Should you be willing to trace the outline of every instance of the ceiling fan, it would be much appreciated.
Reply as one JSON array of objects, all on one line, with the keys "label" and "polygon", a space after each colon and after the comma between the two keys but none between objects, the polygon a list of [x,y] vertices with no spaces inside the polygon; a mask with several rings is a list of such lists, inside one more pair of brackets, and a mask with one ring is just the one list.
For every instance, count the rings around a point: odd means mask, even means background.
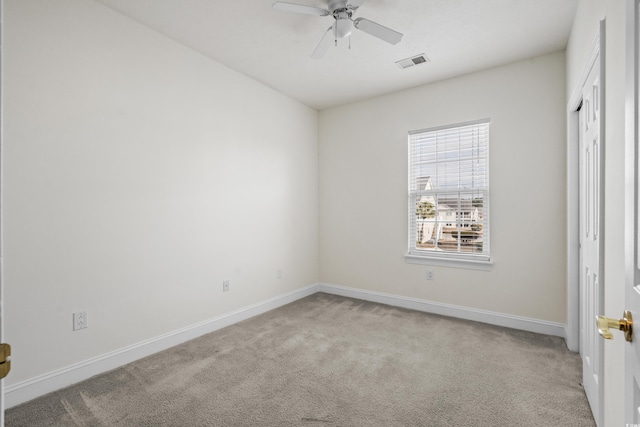
[{"label": "ceiling fan", "polygon": [[317,7],[278,1],[273,4],[274,10],[317,16],[332,16],[334,20],[333,24],[328,28],[312,55],[313,58],[322,58],[326,52],[332,40],[337,44],[337,39],[351,36],[353,28],[355,28],[394,45],[398,43],[402,38],[403,34],[372,21],[362,18],[352,19],[352,16],[365,0],[328,0],[328,8],[324,9]]}]

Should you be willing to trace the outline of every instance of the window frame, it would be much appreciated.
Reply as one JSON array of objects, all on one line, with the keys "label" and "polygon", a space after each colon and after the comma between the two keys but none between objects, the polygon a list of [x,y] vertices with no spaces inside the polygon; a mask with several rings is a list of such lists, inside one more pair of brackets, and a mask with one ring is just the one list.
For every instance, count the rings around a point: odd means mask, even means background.
[{"label": "window frame", "polygon": [[[406,262],[413,263],[475,269],[490,269],[493,263],[490,250],[490,229],[489,178],[490,168],[489,161],[490,131],[491,119],[486,119],[453,124],[412,131],[408,132],[408,250],[405,256]],[[484,174],[480,175],[483,179],[484,186],[461,187],[459,181],[457,188],[438,187],[428,190],[419,190],[416,184],[418,179],[431,181],[431,176],[421,176],[416,171],[417,167],[414,157],[414,147],[416,134],[425,137],[436,136],[438,132],[449,131],[479,125],[485,126],[486,136],[483,149]],[[464,253],[461,249],[461,238],[457,237],[458,245],[458,251],[437,251],[430,249],[422,249],[417,247],[418,230],[416,210],[418,199],[426,195],[434,198],[435,209],[437,213],[439,205],[437,199],[443,195],[447,195],[451,198],[457,198],[458,204],[455,209],[456,217],[456,228],[460,233],[461,228],[457,220],[462,213],[461,203],[463,193],[466,196],[470,195],[473,204],[473,194],[482,194],[482,241],[483,249],[481,253]],[[445,163],[436,156],[435,160],[429,164]],[[464,161],[459,158],[452,163],[459,165]],[[438,220],[434,213],[434,226],[438,227]],[[478,175],[474,168],[472,173],[474,177]]]}]

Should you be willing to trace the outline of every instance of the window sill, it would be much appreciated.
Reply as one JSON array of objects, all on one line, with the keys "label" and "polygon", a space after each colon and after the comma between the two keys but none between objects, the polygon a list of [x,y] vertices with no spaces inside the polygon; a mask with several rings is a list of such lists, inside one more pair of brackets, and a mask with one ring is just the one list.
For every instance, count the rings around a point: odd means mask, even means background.
[{"label": "window sill", "polygon": [[431,257],[419,255],[405,254],[405,262],[413,264],[419,264],[437,266],[465,269],[489,271],[492,269],[494,263],[491,261],[469,260],[465,259],[455,259],[449,258]]}]

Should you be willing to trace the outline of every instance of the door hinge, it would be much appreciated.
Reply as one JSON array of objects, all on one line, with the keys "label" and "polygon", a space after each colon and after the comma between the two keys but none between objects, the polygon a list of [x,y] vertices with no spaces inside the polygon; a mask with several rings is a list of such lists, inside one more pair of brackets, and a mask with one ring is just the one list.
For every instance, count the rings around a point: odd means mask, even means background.
[{"label": "door hinge", "polygon": [[4,343],[0,345],[0,379],[6,377],[10,371],[11,365],[11,345]]}]

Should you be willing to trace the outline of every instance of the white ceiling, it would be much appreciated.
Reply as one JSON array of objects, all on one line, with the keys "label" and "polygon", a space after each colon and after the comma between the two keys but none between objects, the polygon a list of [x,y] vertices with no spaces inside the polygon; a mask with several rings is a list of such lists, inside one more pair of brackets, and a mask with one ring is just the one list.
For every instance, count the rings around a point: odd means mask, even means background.
[{"label": "white ceiling", "polygon": [[[97,0],[105,5],[187,46],[318,110],[455,76],[564,49],[567,42],[578,0],[366,0],[353,17],[365,17],[404,34],[402,41],[394,46],[357,30],[352,34],[350,51],[347,39],[338,41],[338,47],[331,47],[322,60],[311,59],[311,54],[334,18],[293,14],[272,10],[273,0]],[[402,70],[394,62],[422,53],[432,62]],[[286,0],[292,2],[326,8],[326,0]]]}]

